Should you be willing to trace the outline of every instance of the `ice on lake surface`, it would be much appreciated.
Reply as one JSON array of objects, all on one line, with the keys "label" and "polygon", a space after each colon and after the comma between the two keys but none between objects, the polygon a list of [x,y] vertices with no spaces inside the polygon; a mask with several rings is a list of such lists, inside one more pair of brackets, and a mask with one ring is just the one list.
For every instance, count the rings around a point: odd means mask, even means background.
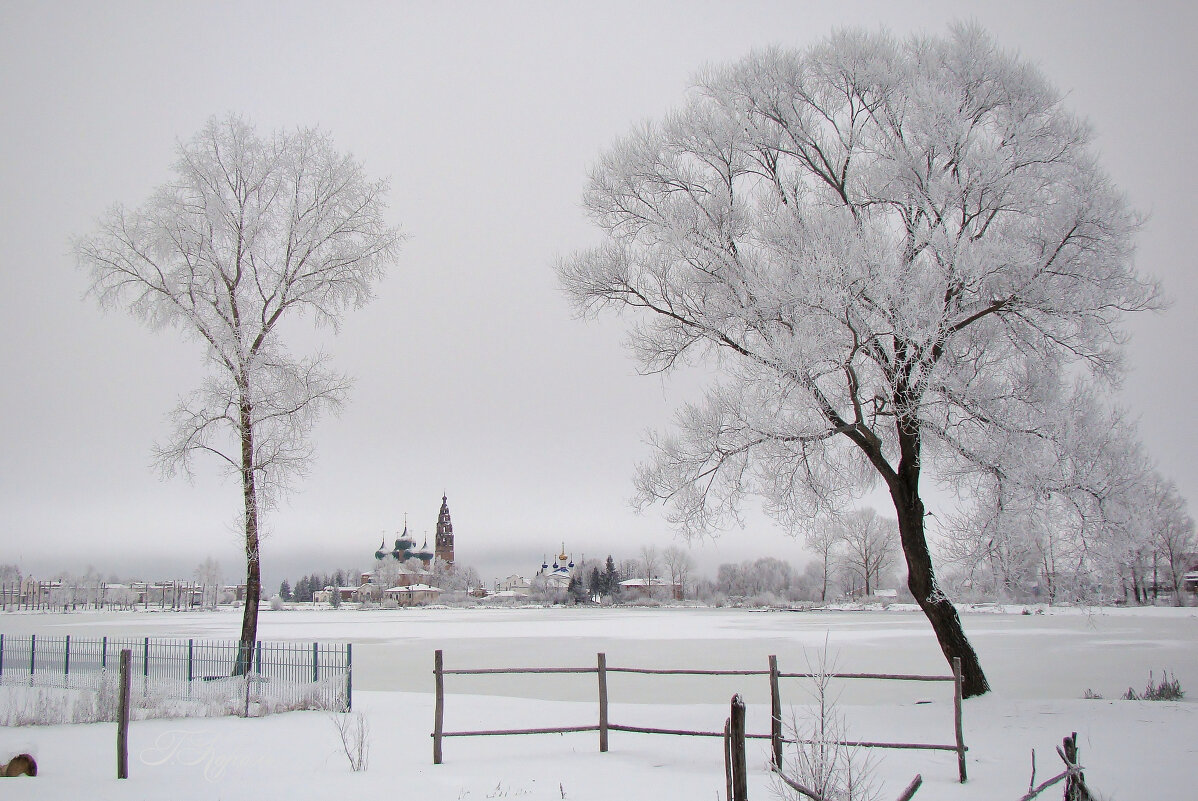
[{"label": "ice on lake surface", "polygon": [[[307,609],[262,612],[262,639],[347,640],[354,644],[355,709],[369,716],[372,760],[366,773],[351,773],[327,713],[298,712],[257,719],[143,721],[131,728],[131,779],[122,783],[114,779],[112,725],[0,728],[0,750],[36,753],[41,769],[37,779],[5,786],[11,797],[115,799],[304,798],[393,794],[434,801],[505,797],[530,799],[711,798],[722,793],[724,778],[718,740],[611,733],[611,753],[599,754],[595,733],[446,740],[444,765],[431,765],[433,650],[443,649],[447,669],[500,666],[594,666],[597,652],[606,652],[609,666],[717,669],[766,669],[768,655],[777,654],[783,672],[801,672],[826,644],[841,671],[947,673],[926,620],[916,611],[757,612],[748,610],[677,608],[429,609],[388,611]],[[1047,609],[1044,614],[1022,615],[1019,607],[961,612],[995,691],[964,703],[970,782],[957,784],[955,754],[941,752],[877,751],[884,798],[896,796],[917,771],[925,777],[918,801],[1012,801],[1027,791],[1030,749],[1037,749],[1040,781],[1058,771],[1054,748],[1066,734],[1077,730],[1090,784],[1111,798],[1191,798],[1198,706],[1198,609]],[[597,709],[595,677],[591,675],[447,677],[446,728],[509,728],[593,724]],[[768,729],[768,688],[764,677],[667,677],[610,675],[613,722],[670,728],[720,729],[733,691],[746,696],[750,731]],[[845,681],[838,697],[854,736],[905,741],[952,742],[951,685]],[[211,613],[146,613],[8,614],[0,616],[4,633],[235,638],[241,620],[237,609]],[[1086,688],[1112,699],[1168,668],[1190,696],[1179,703],[1080,700]],[[764,744],[750,744],[750,797],[772,798]],[[801,679],[783,682],[784,705],[802,716],[807,697]]]},{"label": "ice on lake surface", "polygon": [[[541,609],[435,609],[377,610],[299,608],[261,613],[259,635],[264,640],[333,640],[354,642],[354,688],[432,692],[433,650],[444,650],[446,668],[559,666],[592,667],[599,651],[607,654],[608,665],[645,668],[766,669],[769,654],[777,655],[782,672],[803,672],[826,648],[840,671],[945,674],[949,671],[927,621],[919,611],[760,611],[700,608],[565,608]],[[1010,614],[962,611],[964,626],[995,689],[1017,698],[1073,698],[1089,687],[1107,696],[1144,683],[1150,670],[1170,669],[1184,686],[1198,687],[1198,608],[1109,609],[1048,608],[1046,614],[1023,615],[1016,606]],[[236,638],[241,621],[238,609],[217,612],[95,613],[60,615],[9,615],[0,619],[7,633],[26,633]],[[621,699],[636,703],[703,703],[731,687],[753,701],[769,700],[761,680],[737,689],[735,679],[692,677],[664,681],[646,677],[619,676]],[[575,676],[455,677],[463,692],[556,700],[590,700],[595,696],[588,680]],[[845,699],[858,703],[893,700],[896,690],[921,696],[944,689],[939,685],[902,685],[853,682],[845,688]]]}]

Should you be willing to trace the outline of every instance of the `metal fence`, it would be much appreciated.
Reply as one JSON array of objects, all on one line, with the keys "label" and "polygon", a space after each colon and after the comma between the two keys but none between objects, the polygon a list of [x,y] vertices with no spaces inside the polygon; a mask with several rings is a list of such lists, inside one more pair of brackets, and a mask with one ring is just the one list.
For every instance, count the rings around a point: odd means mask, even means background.
[{"label": "metal fence", "polygon": [[210,705],[226,702],[231,712],[241,706],[265,710],[308,708],[348,711],[352,706],[352,646],[348,643],[257,642],[246,670],[237,670],[240,646],[237,640],[221,640],[51,636],[35,635],[19,636],[0,634],[0,684],[91,690],[102,690],[119,669],[120,650],[131,650],[135,692],[140,694],[143,707],[148,700],[204,703]]}]

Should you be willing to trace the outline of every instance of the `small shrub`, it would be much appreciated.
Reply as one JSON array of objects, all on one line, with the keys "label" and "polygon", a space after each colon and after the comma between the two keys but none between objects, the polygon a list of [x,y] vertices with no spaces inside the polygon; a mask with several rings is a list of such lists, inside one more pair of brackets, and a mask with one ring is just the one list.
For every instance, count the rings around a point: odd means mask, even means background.
[{"label": "small shrub", "polygon": [[339,734],[342,746],[352,771],[358,772],[367,770],[369,759],[369,727],[366,717],[360,712],[339,714],[333,713],[331,718]]},{"label": "small shrub", "polygon": [[1183,700],[1184,693],[1176,676],[1171,677],[1166,669],[1159,683],[1155,681],[1154,675],[1150,670],[1150,676],[1148,684],[1142,692],[1138,694],[1131,686],[1122,697],[1125,700],[1173,701]]},{"label": "small shrub", "polygon": [[1089,700],[1102,700],[1103,696],[1094,692],[1092,689],[1088,688],[1084,691],[1083,698]]}]

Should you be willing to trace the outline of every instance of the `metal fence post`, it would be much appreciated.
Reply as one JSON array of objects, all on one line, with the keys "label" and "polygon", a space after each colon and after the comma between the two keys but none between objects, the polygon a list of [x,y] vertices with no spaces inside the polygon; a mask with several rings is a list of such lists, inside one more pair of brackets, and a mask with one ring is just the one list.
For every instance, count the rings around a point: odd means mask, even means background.
[{"label": "metal fence post", "polygon": [[100,661],[101,669],[105,669],[106,668],[107,636],[103,636],[101,643],[101,657]]},{"label": "metal fence post", "polygon": [[65,636],[64,655],[64,678],[69,678],[70,656],[70,642],[71,638],[69,634]]},{"label": "metal fence post", "polygon": [[144,638],[143,659],[143,678],[148,679],[149,651],[150,638],[148,636]]},{"label": "metal fence post", "polygon": [[4,634],[0,632],[0,678],[1,680],[3,675],[4,639]]},{"label": "metal fence post", "polygon": [[319,670],[318,665],[319,661],[318,656],[318,642],[313,642],[312,647],[312,680],[314,684],[319,681]]},{"label": "metal fence post", "polygon": [[346,642],[346,689],[347,711],[352,711],[352,643]]},{"label": "metal fence post", "polygon": [[32,677],[35,671],[36,649],[36,635],[31,633],[30,638],[30,676]]}]

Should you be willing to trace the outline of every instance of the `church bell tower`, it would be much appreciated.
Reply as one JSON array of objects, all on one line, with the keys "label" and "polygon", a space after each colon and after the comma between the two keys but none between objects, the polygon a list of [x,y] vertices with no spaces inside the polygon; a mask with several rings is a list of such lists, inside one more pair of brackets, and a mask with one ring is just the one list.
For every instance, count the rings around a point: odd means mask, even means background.
[{"label": "church bell tower", "polygon": [[454,536],[450,513],[447,502],[447,494],[443,496],[436,527],[435,554],[437,559],[451,565],[454,561]]}]

